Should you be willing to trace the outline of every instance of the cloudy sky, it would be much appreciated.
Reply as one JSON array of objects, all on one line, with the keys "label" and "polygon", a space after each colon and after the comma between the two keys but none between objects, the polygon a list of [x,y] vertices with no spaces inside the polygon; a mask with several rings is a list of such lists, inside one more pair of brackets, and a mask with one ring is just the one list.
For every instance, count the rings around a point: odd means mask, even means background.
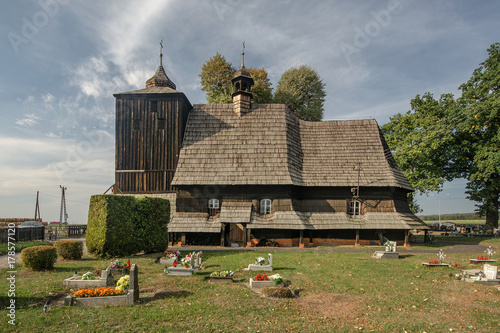
[{"label": "cloudy sky", "polygon": [[[59,221],[61,185],[67,187],[67,206],[70,223],[86,223],[89,198],[93,194],[101,194],[114,183],[114,93],[143,88],[147,79],[153,75],[158,65],[159,41],[164,40],[163,63],[169,77],[193,104],[206,102],[197,76],[203,63],[218,51],[235,65],[239,65],[242,41],[246,43],[245,65],[267,69],[275,88],[282,73],[291,67],[306,64],[317,70],[326,85],[325,119],[350,119],[375,118],[382,126],[394,114],[408,111],[411,98],[429,91],[436,96],[450,92],[458,95],[458,88],[486,58],[489,45],[498,41],[500,1],[415,1],[407,0],[353,1],[257,0],[253,1],[233,0],[196,1],[192,0],[97,1],[55,0],[2,1],[0,15],[1,54],[0,60],[0,217],[34,217],[36,192],[40,191],[41,214],[45,221]],[[418,198],[425,214],[474,211],[474,203],[465,199],[464,180],[446,184],[443,193]]]}]

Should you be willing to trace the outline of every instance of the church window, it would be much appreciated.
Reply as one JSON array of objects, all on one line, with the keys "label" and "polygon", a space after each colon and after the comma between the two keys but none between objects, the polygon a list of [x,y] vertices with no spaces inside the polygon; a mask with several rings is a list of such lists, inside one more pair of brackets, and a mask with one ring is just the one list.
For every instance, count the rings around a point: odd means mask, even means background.
[{"label": "church window", "polygon": [[157,112],[158,106],[158,101],[150,101],[150,111],[153,112]]},{"label": "church window", "polygon": [[349,214],[352,215],[360,215],[360,210],[361,202],[357,200],[351,200],[349,206]]},{"label": "church window", "polygon": [[214,216],[218,214],[219,212],[219,200],[217,199],[210,199],[208,202],[209,217],[210,216]]},{"label": "church window", "polygon": [[271,212],[271,200],[269,199],[264,199],[260,201],[260,214],[265,215],[270,214]]}]

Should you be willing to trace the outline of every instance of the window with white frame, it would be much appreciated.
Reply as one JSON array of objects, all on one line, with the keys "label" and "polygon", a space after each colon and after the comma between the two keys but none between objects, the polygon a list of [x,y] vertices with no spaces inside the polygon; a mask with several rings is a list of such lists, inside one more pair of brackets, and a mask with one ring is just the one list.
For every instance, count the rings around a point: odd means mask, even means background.
[{"label": "window with white frame", "polygon": [[214,216],[218,214],[219,212],[219,200],[217,199],[210,199],[208,203],[208,207],[209,213],[210,216]]},{"label": "window with white frame", "polygon": [[271,200],[269,199],[264,199],[260,201],[260,214],[265,215],[270,214],[271,212]]},{"label": "window with white frame", "polygon": [[349,210],[349,214],[352,215],[360,215],[360,208],[361,202],[357,200],[352,200],[350,201]]}]

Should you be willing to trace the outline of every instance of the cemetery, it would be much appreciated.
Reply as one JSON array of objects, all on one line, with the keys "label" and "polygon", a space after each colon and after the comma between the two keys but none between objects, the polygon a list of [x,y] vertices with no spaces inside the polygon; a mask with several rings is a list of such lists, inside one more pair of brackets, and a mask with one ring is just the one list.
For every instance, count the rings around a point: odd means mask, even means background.
[{"label": "cemetery", "polygon": [[[354,326],[370,331],[447,331],[451,328],[456,331],[468,326],[467,331],[483,332],[482,327],[496,329],[500,280],[495,262],[469,263],[470,258],[485,256],[495,261],[494,247],[487,253],[487,247],[476,253],[456,253],[449,247],[438,248],[426,247],[399,249],[391,243],[386,246],[344,247],[329,249],[314,248],[297,251],[275,250],[270,248],[257,251],[207,249],[179,251],[175,248],[159,253],[139,254],[123,258],[100,259],[87,254],[80,261],[57,260],[53,270],[34,271],[18,265],[19,293],[26,296],[19,299],[17,315],[26,330],[33,331],[42,326],[48,330],[63,329],[68,332],[94,329],[94,324],[107,330],[125,330],[127,323],[134,323],[134,329],[160,331],[168,326],[180,331],[190,330],[208,332],[228,329],[233,324],[256,331],[290,330],[297,331],[355,331]],[[447,319],[448,315],[461,311],[473,301],[483,315]],[[112,263],[126,263],[131,260],[130,275],[114,274]],[[373,253],[399,253],[399,260],[372,260]],[[128,276],[131,282],[121,295],[116,283]],[[166,264],[158,260],[166,255],[176,252],[174,262]],[[47,299],[52,301],[50,311],[39,316]],[[420,264],[435,261],[440,265],[432,269]],[[93,279],[80,280],[86,272],[92,272]],[[443,320],[434,320],[434,313],[441,313]],[[98,275],[94,273],[98,267],[105,267]],[[93,317],[97,321],[93,324],[86,319]],[[201,314],[193,319],[191,311]],[[6,278],[6,272],[1,270],[1,278]],[[162,318],[153,322],[147,318]],[[77,271],[77,276],[67,277]],[[133,304],[134,312],[128,311]],[[95,296],[100,294],[116,296]]]}]

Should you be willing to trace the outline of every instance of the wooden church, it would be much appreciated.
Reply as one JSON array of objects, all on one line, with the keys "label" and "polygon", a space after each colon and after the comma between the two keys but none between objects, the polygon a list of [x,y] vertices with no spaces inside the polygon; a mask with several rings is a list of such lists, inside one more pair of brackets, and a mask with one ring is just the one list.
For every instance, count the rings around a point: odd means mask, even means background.
[{"label": "wooden church", "polygon": [[283,246],[310,246],[344,244],[379,244],[383,237],[407,245],[409,229],[428,229],[425,224],[410,211],[406,195],[414,190],[398,168],[375,119],[315,122],[299,120],[285,104],[252,104],[252,89],[253,81],[243,62],[233,79],[234,91],[232,104],[205,104],[192,106],[187,98],[167,76],[161,62],[160,52],[160,65],[152,78],[147,80],[145,89],[116,94],[116,153],[115,188],[123,194],[161,196],[171,199],[172,214],[168,229],[173,244],[239,246],[254,246],[267,239]]}]

